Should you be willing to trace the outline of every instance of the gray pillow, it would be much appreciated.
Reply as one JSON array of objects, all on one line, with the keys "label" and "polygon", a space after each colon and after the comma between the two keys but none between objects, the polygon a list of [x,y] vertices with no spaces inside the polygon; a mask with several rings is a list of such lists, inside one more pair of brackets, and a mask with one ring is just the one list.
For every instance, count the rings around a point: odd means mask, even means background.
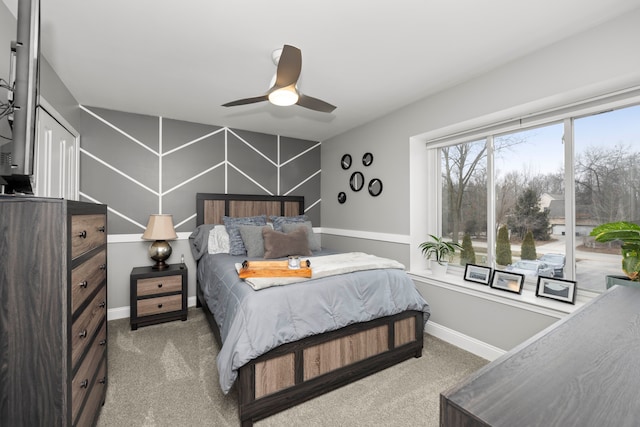
[{"label": "gray pillow", "polygon": [[274,230],[282,232],[283,230],[282,226],[286,223],[301,223],[309,220],[306,215],[300,215],[296,216],[270,216],[269,218],[273,224]]},{"label": "gray pillow", "polygon": [[193,256],[196,261],[200,259],[207,252],[207,248],[209,236],[210,231],[215,227],[215,224],[204,224],[199,226],[193,231],[189,237],[190,247]]},{"label": "gray pillow", "polygon": [[240,225],[239,228],[242,239],[247,252],[247,257],[263,257],[265,252],[264,249],[264,242],[262,229],[266,227],[270,229],[272,227],[266,226]]},{"label": "gray pillow", "polygon": [[307,229],[307,234],[308,238],[309,248],[312,251],[321,251],[321,245],[317,235],[313,231],[312,223],[310,221],[306,221],[302,223],[285,223],[282,225],[284,233],[289,233],[293,231],[298,228],[303,227]]},{"label": "gray pillow", "polygon": [[239,228],[240,225],[260,225],[262,226],[266,225],[266,215],[259,215],[261,216],[247,217],[233,217],[223,216],[223,221],[229,235],[230,245],[230,255],[245,255],[246,249],[243,243]]},{"label": "gray pillow", "polygon": [[309,256],[313,254],[309,251],[307,232],[306,228],[302,227],[287,234],[272,230],[268,227],[264,227],[262,231],[263,235],[265,252],[264,259],[279,258],[289,256]]}]

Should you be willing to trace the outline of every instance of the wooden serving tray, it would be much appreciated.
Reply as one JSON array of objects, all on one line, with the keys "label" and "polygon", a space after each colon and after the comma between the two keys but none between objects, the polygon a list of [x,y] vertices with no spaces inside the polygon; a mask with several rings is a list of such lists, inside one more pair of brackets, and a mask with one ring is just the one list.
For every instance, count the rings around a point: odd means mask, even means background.
[{"label": "wooden serving tray", "polygon": [[243,279],[245,278],[266,277],[304,277],[308,278],[312,277],[312,273],[309,260],[300,260],[300,269],[289,269],[287,260],[267,261],[248,261],[246,260],[242,263],[242,267],[239,272],[239,277]]}]

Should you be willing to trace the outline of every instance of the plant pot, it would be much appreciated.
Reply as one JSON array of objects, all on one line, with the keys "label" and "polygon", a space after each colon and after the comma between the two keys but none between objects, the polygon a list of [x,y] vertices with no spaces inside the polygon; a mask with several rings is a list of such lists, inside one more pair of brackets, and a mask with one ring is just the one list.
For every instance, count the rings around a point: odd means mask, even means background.
[{"label": "plant pot", "polygon": [[448,262],[442,262],[438,263],[438,262],[434,260],[430,260],[430,268],[432,272],[432,275],[436,277],[442,277],[446,274],[448,266]]},{"label": "plant pot", "polygon": [[627,276],[617,275],[606,275],[606,288],[608,289],[616,285],[628,286],[635,287],[640,287],[640,282],[630,280]]}]

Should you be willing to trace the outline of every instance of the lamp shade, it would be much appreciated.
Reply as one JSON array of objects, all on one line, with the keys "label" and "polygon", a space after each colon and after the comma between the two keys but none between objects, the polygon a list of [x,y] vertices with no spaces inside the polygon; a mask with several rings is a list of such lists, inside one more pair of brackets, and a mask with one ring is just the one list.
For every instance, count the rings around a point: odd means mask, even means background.
[{"label": "lamp shade", "polygon": [[172,215],[166,214],[154,214],[150,216],[146,229],[142,236],[142,239],[149,240],[168,240],[177,239],[177,235],[174,229],[172,218]]}]

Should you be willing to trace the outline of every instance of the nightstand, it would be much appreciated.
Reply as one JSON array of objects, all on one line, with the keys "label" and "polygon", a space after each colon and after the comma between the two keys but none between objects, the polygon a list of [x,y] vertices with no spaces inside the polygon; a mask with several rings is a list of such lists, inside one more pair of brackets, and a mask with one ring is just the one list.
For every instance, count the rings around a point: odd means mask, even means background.
[{"label": "nightstand", "polygon": [[145,326],[179,319],[183,321],[187,320],[187,271],[186,264],[172,264],[162,270],[154,269],[150,266],[133,268],[130,277],[130,321],[131,329],[135,330],[140,326]]}]

